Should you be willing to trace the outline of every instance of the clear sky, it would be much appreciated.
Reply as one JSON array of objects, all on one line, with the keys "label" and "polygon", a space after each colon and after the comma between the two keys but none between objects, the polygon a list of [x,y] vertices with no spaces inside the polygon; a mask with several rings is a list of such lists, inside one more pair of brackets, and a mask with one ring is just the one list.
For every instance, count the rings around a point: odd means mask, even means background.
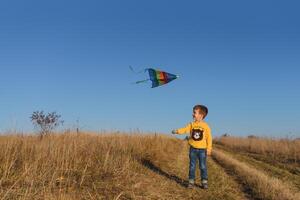
[{"label": "clear sky", "polygon": [[[300,136],[300,24],[299,1],[254,0],[250,1],[231,0],[225,1],[129,1],[120,0],[106,1],[95,0],[77,1],[3,0],[0,4],[0,131],[4,132],[13,129],[21,131],[33,131],[29,116],[34,110],[56,111],[62,115],[65,121],[64,128],[73,127],[78,119],[83,129],[94,130],[129,130],[138,128],[145,131],[154,131],[168,133],[173,129],[183,126],[191,120],[192,107],[198,103],[207,105],[209,109],[207,120],[216,136],[226,132],[236,135],[245,135],[252,134],[285,137],[287,135]],[[147,78],[147,74],[134,74],[129,71],[129,64],[138,69],[153,67],[180,75],[180,79],[159,88],[151,89],[149,84],[133,85],[132,82]]]}]

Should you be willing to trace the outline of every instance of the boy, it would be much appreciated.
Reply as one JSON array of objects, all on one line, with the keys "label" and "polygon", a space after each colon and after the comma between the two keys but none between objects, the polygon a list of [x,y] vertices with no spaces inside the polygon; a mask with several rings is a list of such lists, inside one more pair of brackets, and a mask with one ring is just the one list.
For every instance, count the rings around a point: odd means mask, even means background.
[{"label": "boy", "polygon": [[201,181],[203,189],[208,189],[208,177],[206,163],[206,158],[211,155],[212,147],[212,139],[210,127],[202,120],[208,115],[208,110],[206,106],[200,105],[196,105],[193,109],[193,117],[194,121],[188,124],[186,127],[175,130],[172,131],[172,134],[180,134],[189,133],[190,135],[188,142],[190,146],[189,155],[190,162],[189,163],[189,181],[188,188],[193,188],[195,181],[195,174],[196,162],[199,158],[199,166],[201,174]]}]

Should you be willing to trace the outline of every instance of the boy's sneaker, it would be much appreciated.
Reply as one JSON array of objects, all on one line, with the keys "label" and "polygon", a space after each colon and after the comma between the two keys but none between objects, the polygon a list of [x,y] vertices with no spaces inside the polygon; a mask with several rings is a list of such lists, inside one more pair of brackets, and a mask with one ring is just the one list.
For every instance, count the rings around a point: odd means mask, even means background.
[{"label": "boy's sneaker", "polygon": [[194,180],[189,180],[188,187],[190,189],[192,189],[194,186],[195,185]]},{"label": "boy's sneaker", "polygon": [[208,181],[206,180],[202,180],[202,188],[204,189],[208,189]]}]

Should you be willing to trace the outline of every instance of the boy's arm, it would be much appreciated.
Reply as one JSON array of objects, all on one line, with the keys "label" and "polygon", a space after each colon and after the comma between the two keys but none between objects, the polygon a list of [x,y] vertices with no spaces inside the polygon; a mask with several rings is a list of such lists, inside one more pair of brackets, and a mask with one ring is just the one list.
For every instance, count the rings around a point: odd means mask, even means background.
[{"label": "boy's arm", "polygon": [[212,149],[212,139],[211,130],[208,126],[207,131],[207,136],[206,141],[207,139],[206,143],[207,141],[207,155],[211,155]]},{"label": "boy's arm", "polygon": [[185,134],[190,132],[190,125],[189,123],[186,127],[180,128],[176,130],[172,131],[176,134]]}]

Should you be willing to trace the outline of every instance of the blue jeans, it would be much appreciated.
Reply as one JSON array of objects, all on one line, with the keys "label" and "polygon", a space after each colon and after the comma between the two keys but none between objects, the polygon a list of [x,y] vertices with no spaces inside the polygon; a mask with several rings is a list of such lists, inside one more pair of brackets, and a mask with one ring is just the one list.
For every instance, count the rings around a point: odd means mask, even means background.
[{"label": "blue jeans", "polygon": [[189,171],[189,180],[195,180],[195,176],[196,164],[198,158],[199,160],[199,166],[201,174],[201,180],[208,180],[207,167],[206,165],[207,151],[206,149],[197,149],[190,146],[189,156],[190,160]]}]

